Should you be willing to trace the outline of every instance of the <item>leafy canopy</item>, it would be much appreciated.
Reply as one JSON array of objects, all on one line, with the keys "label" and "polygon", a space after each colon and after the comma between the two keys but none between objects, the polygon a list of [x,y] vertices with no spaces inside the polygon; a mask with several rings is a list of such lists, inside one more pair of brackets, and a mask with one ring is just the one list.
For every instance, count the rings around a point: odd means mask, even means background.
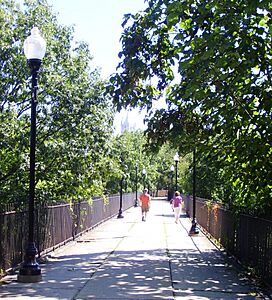
[{"label": "leafy canopy", "polygon": [[38,80],[37,131],[36,162],[36,202],[78,201],[82,199],[88,200],[92,195],[101,194],[106,184],[101,176],[101,171],[105,168],[102,162],[108,154],[106,145],[112,133],[113,110],[108,98],[104,94],[104,87],[105,83],[101,80],[97,71],[91,68],[92,58],[86,43],[74,41],[73,28],[58,24],[56,17],[46,0],[31,1],[26,0],[22,9],[11,0],[1,0],[0,15],[1,32],[0,49],[0,87],[1,91],[0,102],[0,177],[1,187],[0,194],[1,204],[12,203],[19,207],[27,203],[29,168],[29,149],[31,80],[30,73],[23,51],[23,43],[33,26],[38,26],[47,43],[47,48]]},{"label": "leafy canopy", "polygon": [[[147,9],[141,13],[126,15],[123,23],[122,50],[119,55],[120,59],[119,71],[112,76],[108,90],[111,94],[118,109],[125,107],[146,107],[150,111],[148,133],[152,145],[158,146],[168,140],[186,153],[196,147],[200,156],[204,154],[217,163],[219,172],[224,175],[225,181],[229,181],[235,191],[235,206],[240,209],[262,212],[272,209],[271,197],[272,193],[271,125],[272,109],[271,93],[272,85],[271,77],[272,71],[272,40],[271,1],[267,0],[262,1],[250,0],[241,1],[219,0],[198,1],[192,0],[149,0]],[[168,109],[152,112],[152,104],[162,98],[167,102]]]}]

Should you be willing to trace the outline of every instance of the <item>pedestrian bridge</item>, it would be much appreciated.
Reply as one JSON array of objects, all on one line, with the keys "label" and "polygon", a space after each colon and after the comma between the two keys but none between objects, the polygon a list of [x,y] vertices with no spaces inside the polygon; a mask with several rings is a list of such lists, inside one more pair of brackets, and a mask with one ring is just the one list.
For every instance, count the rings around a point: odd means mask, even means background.
[{"label": "pedestrian bridge", "polygon": [[191,299],[266,299],[264,293],[248,279],[242,275],[241,271],[232,259],[223,254],[201,231],[198,235],[192,236],[188,234],[191,227],[191,221],[185,214],[181,215],[179,224],[175,224],[172,210],[168,201],[155,199],[152,203],[146,222],[142,222],[140,207],[133,207],[123,212],[124,218],[112,218],[103,223],[74,240],[50,253],[41,265],[42,273],[42,281],[37,283],[18,283],[15,275],[9,275],[4,279],[7,284],[0,285],[0,296],[7,299],[112,299]]}]

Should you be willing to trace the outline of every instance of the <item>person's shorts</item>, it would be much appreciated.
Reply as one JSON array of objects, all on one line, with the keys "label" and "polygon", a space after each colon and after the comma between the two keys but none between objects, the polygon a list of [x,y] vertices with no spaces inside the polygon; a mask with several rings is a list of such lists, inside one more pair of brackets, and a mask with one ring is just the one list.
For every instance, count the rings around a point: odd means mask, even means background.
[{"label": "person's shorts", "polygon": [[149,206],[143,206],[141,207],[142,211],[143,212],[148,212],[149,210]]}]

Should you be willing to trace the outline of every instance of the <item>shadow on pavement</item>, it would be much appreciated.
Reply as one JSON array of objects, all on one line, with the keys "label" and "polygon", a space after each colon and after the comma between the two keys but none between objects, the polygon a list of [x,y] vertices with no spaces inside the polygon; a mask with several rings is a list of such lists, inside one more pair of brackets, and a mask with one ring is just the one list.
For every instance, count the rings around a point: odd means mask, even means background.
[{"label": "shadow on pavement", "polygon": [[233,271],[232,266],[227,266],[217,250],[206,253],[200,253],[194,249],[189,250],[173,249],[169,253],[159,248],[154,250],[103,252],[88,254],[51,257],[44,267],[42,267],[43,281],[35,284],[22,284],[14,282],[7,286],[0,287],[0,294],[2,298],[17,296],[25,297],[69,299],[172,299],[177,296],[186,299],[259,299],[254,296],[254,291],[249,288],[247,280],[243,278],[233,281]]}]

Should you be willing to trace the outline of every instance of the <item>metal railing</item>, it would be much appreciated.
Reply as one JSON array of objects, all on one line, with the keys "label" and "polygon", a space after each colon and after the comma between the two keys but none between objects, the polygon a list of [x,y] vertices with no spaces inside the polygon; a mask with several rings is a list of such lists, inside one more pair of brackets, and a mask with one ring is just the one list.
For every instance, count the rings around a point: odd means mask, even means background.
[{"label": "metal railing", "polygon": [[[272,286],[272,221],[266,219],[258,218],[247,215],[235,215],[230,211],[220,207],[218,204],[206,200],[206,199],[196,198],[196,216],[198,224],[216,240],[220,243],[227,252],[232,255],[245,266],[251,269],[253,273],[261,278],[265,282]],[[193,202],[192,197],[184,196],[186,213],[190,216],[192,215],[193,207]]]},{"label": "metal railing", "polygon": [[[90,229],[110,218],[118,214],[120,203],[120,196],[117,194],[108,197],[105,203],[102,198],[95,198],[90,206],[88,202],[75,203],[71,205],[67,204],[40,207],[35,210],[35,240],[39,255],[47,252],[73,239],[85,231]],[[23,261],[23,256],[27,245],[28,229],[28,211],[18,212],[13,211],[11,212],[0,213],[0,275],[9,269],[15,267]],[[127,209],[135,204],[135,193],[123,194],[123,210]]]},{"label": "metal railing", "polygon": [[[253,217],[245,215],[236,216],[229,211],[204,199],[197,198],[196,203],[196,215],[198,224],[203,228],[225,248],[227,252],[233,255],[244,265],[249,267],[268,284],[272,285],[272,221]],[[87,202],[75,203],[73,205],[65,204],[53,206],[41,207],[36,210],[36,215],[35,238],[39,253],[50,251],[61,244],[65,243],[102,222],[118,214],[119,206],[119,195],[111,195],[106,204],[102,198],[94,199],[91,207]],[[12,212],[0,213],[0,273],[19,264],[23,259],[24,251],[26,246],[28,233],[27,219],[28,215],[27,211],[21,212]],[[134,205],[135,201],[135,193],[123,194],[123,211]],[[192,213],[192,197],[184,196],[185,202],[185,209],[189,217]]]}]

